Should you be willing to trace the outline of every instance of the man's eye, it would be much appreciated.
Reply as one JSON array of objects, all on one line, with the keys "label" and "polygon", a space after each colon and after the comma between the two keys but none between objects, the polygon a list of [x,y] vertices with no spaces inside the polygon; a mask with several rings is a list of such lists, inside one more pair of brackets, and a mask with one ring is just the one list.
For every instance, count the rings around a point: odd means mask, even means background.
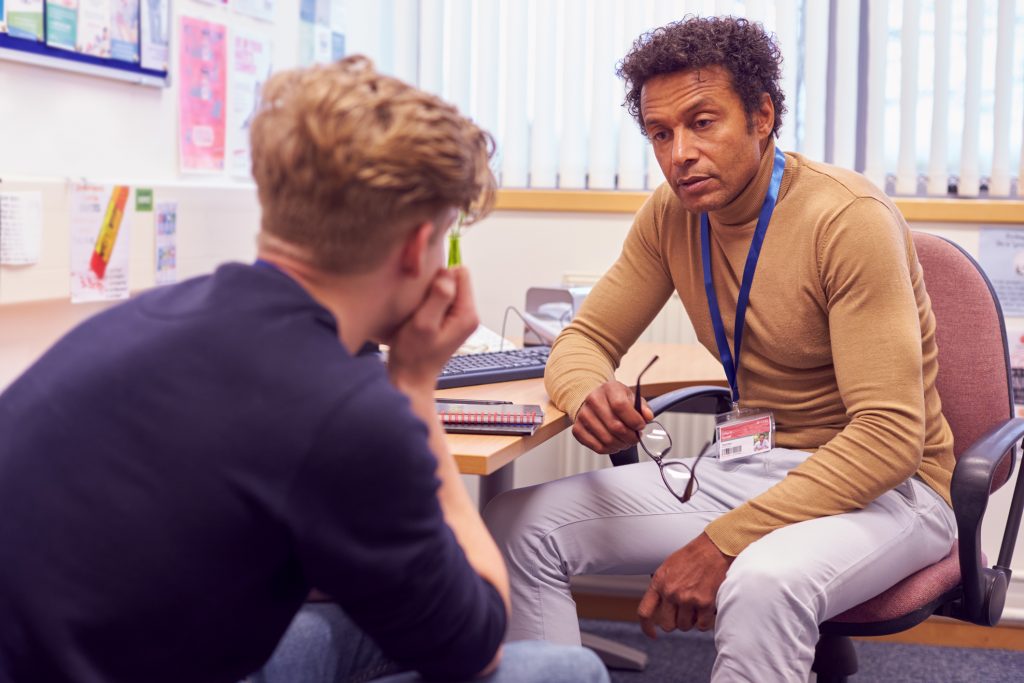
[{"label": "man's eye", "polygon": [[712,119],[700,119],[694,123],[695,128],[702,129],[706,128],[712,124]]},{"label": "man's eye", "polygon": [[668,140],[668,135],[667,131],[662,130],[654,132],[650,136],[651,140],[657,142],[662,142]]}]

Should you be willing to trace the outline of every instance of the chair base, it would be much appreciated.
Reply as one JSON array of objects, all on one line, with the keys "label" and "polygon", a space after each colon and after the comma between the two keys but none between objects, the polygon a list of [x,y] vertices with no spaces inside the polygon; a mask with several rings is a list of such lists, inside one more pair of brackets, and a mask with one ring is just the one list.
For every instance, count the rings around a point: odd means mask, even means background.
[{"label": "chair base", "polygon": [[583,632],[581,636],[583,646],[594,651],[605,665],[610,669],[637,671],[644,671],[648,661],[648,655],[641,651],[618,642],[589,633]]},{"label": "chair base", "polygon": [[851,639],[845,636],[821,635],[815,649],[815,656],[811,669],[817,676],[817,683],[846,683],[848,677],[854,675],[858,669],[857,655]]}]

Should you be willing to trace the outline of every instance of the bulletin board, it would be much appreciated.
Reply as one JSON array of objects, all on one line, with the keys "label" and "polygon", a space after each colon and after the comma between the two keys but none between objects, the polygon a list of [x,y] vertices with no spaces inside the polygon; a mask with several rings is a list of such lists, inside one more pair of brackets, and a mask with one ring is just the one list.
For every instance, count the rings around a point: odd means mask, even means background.
[{"label": "bulletin board", "polygon": [[0,59],[24,63],[164,88],[168,83],[171,28],[171,0],[0,0],[6,20],[0,19]]}]

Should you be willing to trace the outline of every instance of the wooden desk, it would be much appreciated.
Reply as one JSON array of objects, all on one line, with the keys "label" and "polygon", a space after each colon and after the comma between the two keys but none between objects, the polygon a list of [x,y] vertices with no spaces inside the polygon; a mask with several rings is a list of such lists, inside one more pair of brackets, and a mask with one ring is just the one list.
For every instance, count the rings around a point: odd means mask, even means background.
[{"label": "wooden desk", "polygon": [[[513,463],[516,458],[550,439],[570,426],[570,418],[551,403],[544,388],[542,378],[511,382],[438,390],[437,397],[507,400],[520,403],[541,405],[545,414],[544,423],[529,437],[510,436],[454,434],[448,436],[448,441],[461,473],[481,476],[480,501],[481,507],[495,495],[512,487]],[[719,361],[702,346],[663,344],[637,343],[624,357],[615,377],[630,386],[649,359],[657,354],[661,359],[645,374],[644,396],[658,395],[679,388],[705,384],[726,385],[724,372]]]}]

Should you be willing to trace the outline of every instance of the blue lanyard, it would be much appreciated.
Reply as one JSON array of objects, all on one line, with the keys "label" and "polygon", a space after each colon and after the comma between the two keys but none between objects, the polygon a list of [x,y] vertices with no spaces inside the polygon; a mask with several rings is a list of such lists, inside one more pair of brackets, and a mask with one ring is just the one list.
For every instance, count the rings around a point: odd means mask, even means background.
[{"label": "blue lanyard", "polygon": [[775,207],[785,165],[785,157],[781,150],[776,148],[771,181],[761,209],[748,253],[738,297],[734,328],[734,352],[730,352],[720,311],[713,278],[710,253],[709,220],[706,213],[701,214],[701,245],[704,285],[720,358],[731,389],[733,403],[739,405],[739,394],[737,376],[745,316],[754,274],[768,225]]}]

